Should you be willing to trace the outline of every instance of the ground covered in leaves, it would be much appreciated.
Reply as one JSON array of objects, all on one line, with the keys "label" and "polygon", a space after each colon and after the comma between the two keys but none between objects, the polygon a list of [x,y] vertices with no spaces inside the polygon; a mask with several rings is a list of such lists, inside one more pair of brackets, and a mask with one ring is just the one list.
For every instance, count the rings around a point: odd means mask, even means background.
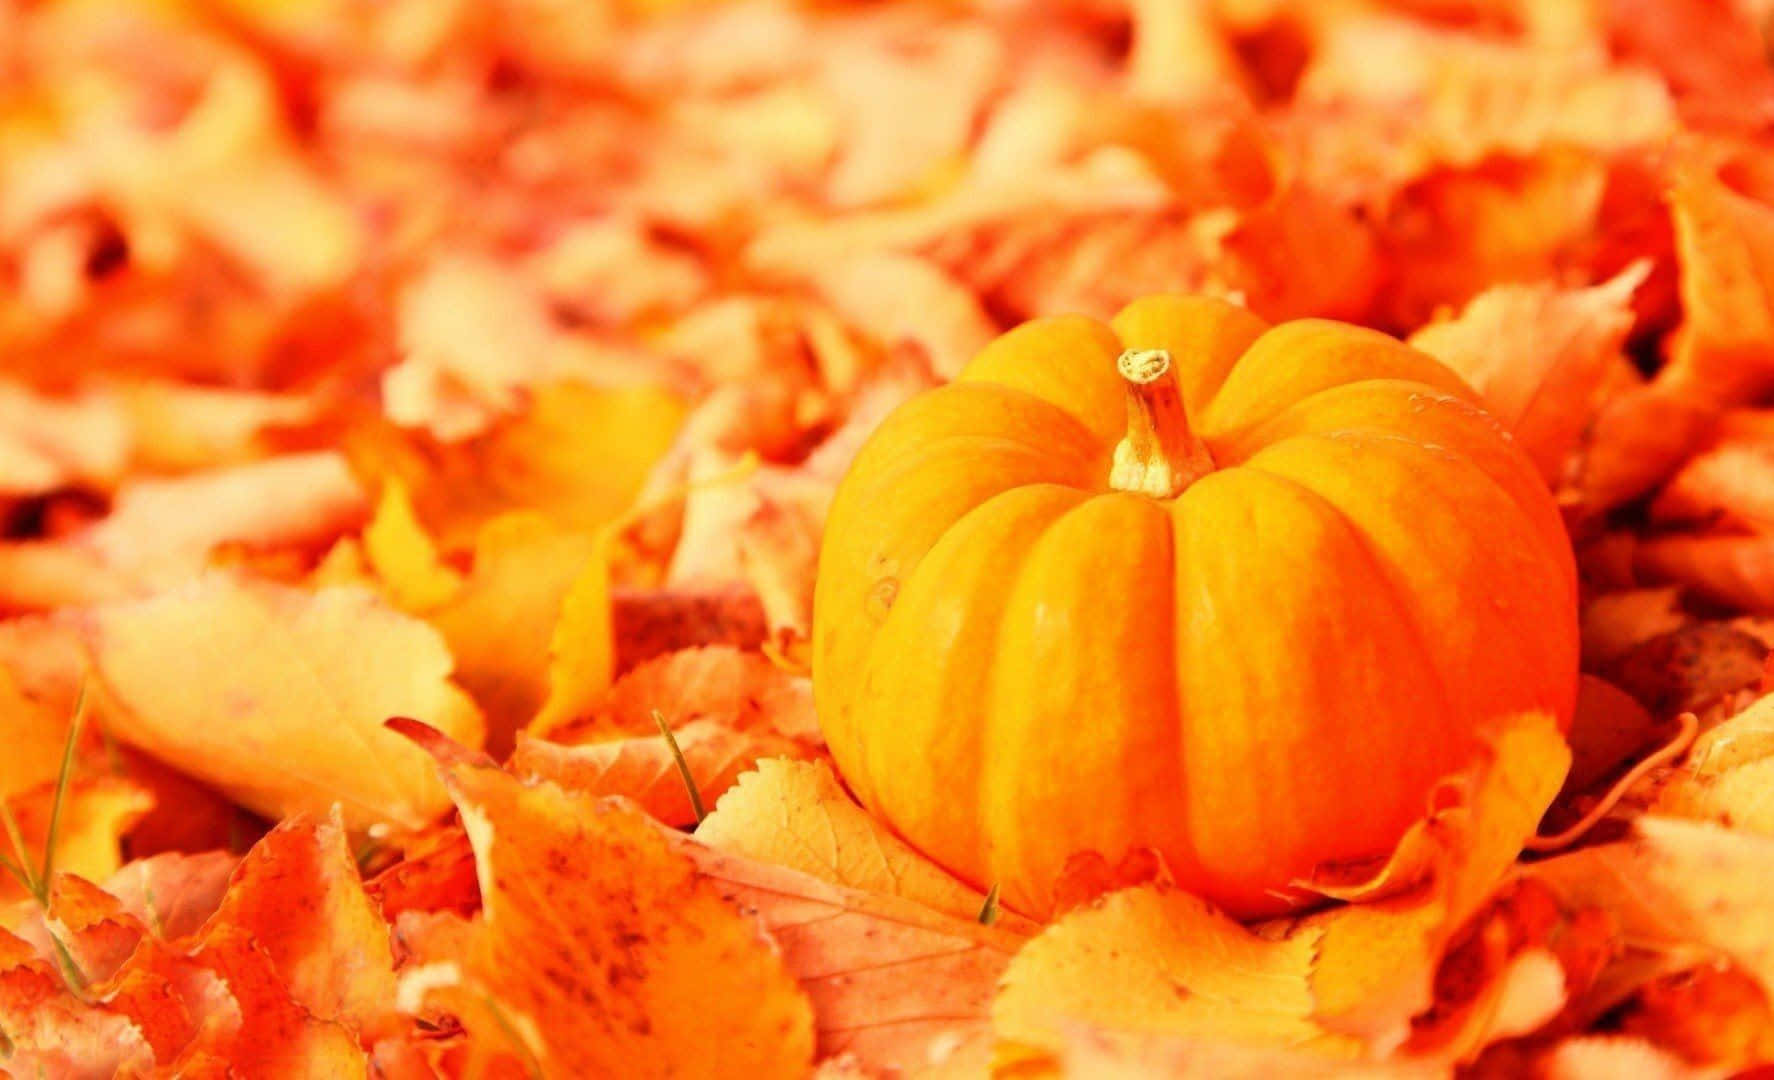
[{"label": "ground covered in leaves", "polygon": [[[8,875],[0,885],[0,1067],[18,1076],[981,1075],[1724,1075],[1774,1053],[1774,698],[1764,697],[1774,603],[1774,107],[1767,0],[986,0],[875,5],[471,0],[0,0],[0,793]],[[1447,362],[1481,390],[1558,494],[1583,572],[1584,697],[1568,746],[1544,719],[1509,724],[1480,768],[1450,779],[1390,863],[1359,880],[1318,880],[1324,911],[1247,928],[1169,885],[1160,865],[1078,863],[1058,919],[1040,927],[928,863],[855,805],[825,760],[805,674],[814,562],[833,485],[880,417],[1025,317],[1075,310],[1105,317],[1131,298],[1170,290],[1236,296],[1269,320],[1324,315],[1387,329]]]}]

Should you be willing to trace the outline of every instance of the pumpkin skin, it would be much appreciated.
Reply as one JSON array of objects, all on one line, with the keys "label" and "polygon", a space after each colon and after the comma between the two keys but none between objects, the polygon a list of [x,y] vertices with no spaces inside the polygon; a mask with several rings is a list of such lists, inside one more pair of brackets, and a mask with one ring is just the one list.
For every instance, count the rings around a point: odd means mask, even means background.
[{"label": "pumpkin skin", "polygon": [[[1113,864],[1141,848],[1162,854],[1177,882],[1243,919],[1283,914],[1312,899],[1292,886],[1325,864],[1384,856],[1424,810],[1438,781],[1475,761],[1487,724],[1521,710],[1547,710],[1568,726],[1577,690],[1576,570],[1556,507],[1533,467],[1458,377],[1427,356],[1375,331],[1314,319],[1269,326],[1241,308],[1208,298],[1153,297],[1130,304],[1108,325],[1075,315],[1037,320],[1001,336],[953,382],[908,401],[877,429],[839,488],[827,522],[815,598],[813,670],[817,709],[835,764],[860,801],[916,847],[977,888],[997,884],[1004,904],[1038,918],[1052,911],[1055,884],[1075,853],[1096,852]],[[1192,433],[1212,468],[1167,497],[1110,488],[1115,450],[1130,430],[1129,382],[1116,367],[1123,350],[1165,350]]]}]

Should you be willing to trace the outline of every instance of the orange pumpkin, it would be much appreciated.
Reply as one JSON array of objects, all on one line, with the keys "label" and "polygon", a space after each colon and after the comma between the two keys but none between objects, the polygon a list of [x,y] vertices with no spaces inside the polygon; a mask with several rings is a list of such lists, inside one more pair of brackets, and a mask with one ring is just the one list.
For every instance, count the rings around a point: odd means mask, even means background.
[{"label": "orange pumpkin", "polygon": [[1546,709],[1568,724],[1577,684],[1576,574],[1559,515],[1534,468],[1461,380],[1432,359],[1376,331],[1314,319],[1269,326],[1240,307],[1207,298],[1153,297],[1129,305],[1109,324],[1072,316],[1036,320],[998,338],[955,381],[906,403],[871,437],[836,494],[821,555],[815,607],[814,674],[817,706],[833,758],[857,797],[910,842],[976,887],[998,884],[1005,904],[1036,917],[1051,911],[1054,885],[1075,853],[1096,852],[1113,864],[1145,848],[1163,855],[1178,882],[1243,918],[1281,914],[1307,899],[1294,885],[1323,864],[1388,854],[1443,777],[1471,763],[1487,722],[1518,710]]}]

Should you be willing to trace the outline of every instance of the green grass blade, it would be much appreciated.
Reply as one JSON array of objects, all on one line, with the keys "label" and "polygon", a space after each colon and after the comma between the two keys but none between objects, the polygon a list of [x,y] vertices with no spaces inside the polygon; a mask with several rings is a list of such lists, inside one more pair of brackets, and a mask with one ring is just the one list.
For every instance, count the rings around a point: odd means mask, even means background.
[{"label": "green grass blade", "polygon": [[40,878],[45,892],[51,885],[62,814],[73,773],[73,767],[80,731],[86,715],[88,698],[87,683],[83,681],[80,689],[63,752],[46,837],[42,872]]},{"label": "green grass blade", "polygon": [[699,825],[705,818],[706,814],[700,793],[684,756],[674,734],[660,711],[655,709],[650,712],[652,717],[666,741],[674,760],[681,779],[687,791],[696,821]]},{"label": "green grass blade", "polygon": [[980,924],[989,926],[995,924],[1000,914],[999,901],[999,883],[992,883],[976,919]]},{"label": "green grass blade", "polygon": [[46,890],[41,887],[35,877],[28,847],[16,818],[6,800],[0,800],[0,824],[4,829],[12,846],[16,863],[9,862],[8,867],[24,884],[27,891],[42,904],[46,899]]}]

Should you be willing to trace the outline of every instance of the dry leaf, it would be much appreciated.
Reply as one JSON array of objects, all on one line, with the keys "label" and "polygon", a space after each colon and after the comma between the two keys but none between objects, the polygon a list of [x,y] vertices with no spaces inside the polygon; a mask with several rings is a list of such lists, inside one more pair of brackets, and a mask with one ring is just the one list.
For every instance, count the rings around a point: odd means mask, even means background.
[{"label": "dry leaf", "polygon": [[537,724],[529,734],[569,744],[624,734],[656,734],[655,710],[673,727],[698,718],[712,718],[737,731],[766,727],[788,737],[816,743],[820,740],[808,679],[785,671],[761,654],[719,645],[684,650],[659,657],[629,671],[583,714],[559,725]]},{"label": "dry leaf", "polygon": [[904,899],[845,889],[795,871],[685,843],[681,845],[706,880],[731,902],[754,914],[782,948],[784,965],[799,980],[814,1008],[820,1056],[850,1055],[870,1069],[917,1071],[959,1054],[989,1031],[989,1012],[993,991],[1024,936],[1013,929],[954,919]]},{"label": "dry leaf", "polygon": [[993,1007],[993,1023],[1000,1036],[1027,1048],[1053,1053],[1062,1047],[1065,1026],[1075,1024],[1184,1038],[1220,1038],[1230,1042],[1294,1048],[1311,1047],[1333,1057],[1357,1057],[1360,1044],[1322,1029],[1312,1019],[1316,1004],[1309,979],[1321,935],[1311,931],[1276,940],[1261,938],[1194,897],[1173,888],[1146,886],[1114,893],[1060,919],[1021,950],[1012,962]]},{"label": "dry leaf", "polygon": [[343,1022],[355,1032],[371,1037],[390,1023],[395,986],[394,960],[387,924],[365,891],[337,812],[328,818],[291,817],[257,843],[240,862],[217,909],[201,935],[225,925],[252,935],[294,1000],[318,1020]]},{"label": "dry leaf", "polygon": [[561,626],[565,604],[579,579],[597,570],[599,544],[595,537],[558,530],[539,514],[520,512],[497,517],[480,528],[472,568],[459,591],[424,617],[442,633],[456,662],[455,680],[474,696],[487,717],[487,746],[492,753],[505,754],[513,744],[515,733],[535,717],[551,694],[552,647]]},{"label": "dry leaf", "polygon": [[672,827],[696,825],[699,815],[689,792],[692,784],[704,808],[725,796],[738,778],[766,759],[801,758],[812,753],[805,745],[767,730],[737,731],[715,720],[695,720],[675,728],[672,733],[689,775],[681,775],[676,757],[663,735],[618,737],[570,746],[520,735],[508,766],[519,778],[551,780],[568,790],[589,795],[623,795],[635,801],[646,813]]},{"label": "dry leaf", "polygon": [[[459,968],[427,976],[425,967],[407,971],[406,985],[422,996],[431,977],[464,1000],[483,999],[483,1012],[462,1017],[476,1037],[507,1046],[550,1074],[799,1076],[812,1063],[812,1017],[807,1003],[759,928],[730,908],[642,814],[617,802],[569,794],[550,784],[528,787],[491,767],[447,762],[441,768],[463,815],[479,863],[485,915]],[[487,1009],[506,1022],[482,1029]]]},{"label": "dry leaf", "polygon": [[483,721],[467,697],[448,680],[451,662],[440,636],[422,623],[384,607],[365,591],[340,587],[312,593],[216,573],[147,600],[94,609],[84,623],[95,672],[118,707],[108,723],[114,736],[180,766],[262,813],[324,812],[335,802],[343,804],[347,824],[360,828],[383,820],[414,828],[446,810],[447,798],[424,755],[380,726],[391,715],[417,715],[473,745],[480,741]]},{"label": "dry leaf", "polygon": [[363,494],[338,453],[300,454],[166,481],[142,481],[121,491],[109,517],[68,539],[0,546],[0,600],[12,606],[48,607],[110,601],[143,594],[196,577],[217,550],[225,545],[254,550],[318,547],[361,519],[366,509]]},{"label": "dry leaf", "polygon": [[1687,759],[1658,788],[1650,812],[1700,820],[1774,837],[1774,741],[1774,697],[1764,696],[1749,708],[1702,733],[1688,751]]},{"label": "dry leaf", "polygon": [[1711,950],[1734,961],[1767,991],[1774,986],[1774,908],[1762,883],[1774,846],[1772,838],[1669,817],[1645,816],[1635,821],[1631,840],[1588,848],[1534,865],[1527,873],[1550,886],[1569,905],[1593,906],[1607,911],[1617,920],[1628,943],[1644,950]]},{"label": "dry leaf", "polygon": [[1458,372],[1483,395],[1488,410],[1512,431],[1550,486],[1561,482],[1571,456],[1600,403],[1601,392],[1611,371],[1625,363],[1620,350],[1633,321],[1631,297],[1650,272],[1649,262],[1638,262],[1603,284],[1586,289],[1562,290],[1546,285],[1501,285],[1480,294],[1458,316],[1418,330],[1408,341]]},{"label": "dry leaf", "polygon": [[1320,934],[1311,981],[1319,1018],[1329,1029],[1358,1034],[1382,1046],[1403,1038],[1401,1024],[1430,1005],[1434,965],[1450,936],[1482,905],[1532,833],[1565,778],[1571,753],[1549,716],[1529,715],[1513,718],[1494,733],[1489,762],[1455,784],[1460,796],[1453,806],[1435,810],[1401,842],[1393,860],[1371,879],[1377,885],[1411,879],[1410,864],[1435,866],[1437,873],[1428,890],[1306,917],[1297,931]]},{"label": "dry leaf", "polygon": [[[829,765],[822,761],[800,762],[777,759],[758,761],[756,771],[743,774],[695,831],[696,839],[716,851],[790,868],[845,888],[906,899],[957,918],[976,918],[984,908],[985,896],[964,885],[899,839],[858,805],[839,784]],[[1018,916],[1008,915],[1005,925],[1024,925]]]},{"label": "dry leaf", "polygon": [[1669,195],[1681,267],[1681,293],[1684,317],[1664,379],[1690,395],[1721,404],[1747,403],[1774,385],[1774,295],[1770,290],[1774,268],[1774,209],[1738,193],[1701,167],[1690,165],[1681,171]]}]

